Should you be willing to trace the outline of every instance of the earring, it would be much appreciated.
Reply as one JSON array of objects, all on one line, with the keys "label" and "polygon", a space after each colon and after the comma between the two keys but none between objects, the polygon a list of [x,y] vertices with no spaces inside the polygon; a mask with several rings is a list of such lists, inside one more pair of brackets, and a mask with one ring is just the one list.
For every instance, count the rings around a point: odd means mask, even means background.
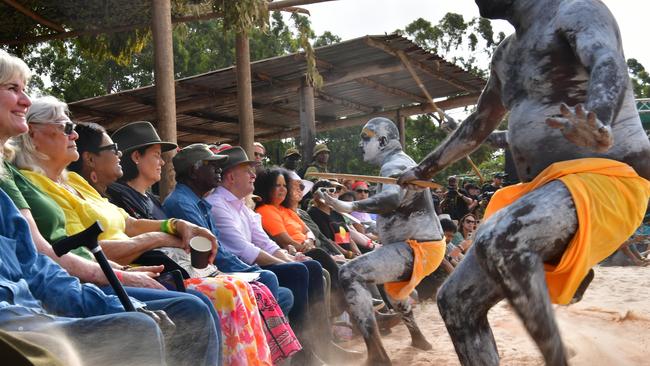
[{"label": "earring", "polygon": [[97,175],[95,171],[93,171],[90,173],[90,177],[91,183],[97,183],[98,179]]}]

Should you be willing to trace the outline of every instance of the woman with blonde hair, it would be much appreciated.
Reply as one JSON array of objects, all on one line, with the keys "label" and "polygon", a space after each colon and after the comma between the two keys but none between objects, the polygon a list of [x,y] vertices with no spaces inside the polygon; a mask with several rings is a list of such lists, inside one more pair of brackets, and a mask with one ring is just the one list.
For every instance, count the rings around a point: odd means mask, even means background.
[{"label": "woman with blonde hair", "polygon": [[[45,249],[55,258],[49,245],[41,235],[31,215],[32,206],[26,202],[35,202],[40,198],[35,190],[25,196],[19,188],[23,182],[16,179],[21,175],[6,162],[5,145],[9,138],[25,133],[29,128],[26,119],[31,102],[24,89],[29,77],[29,70],[23,61],[0,50],[0,148],[3,157],[0,198],[1,211],[0,238],[3,248],[1,259],[2,288],[11,289],[3,292],[0,301],[6,304],[0,310],[0,322],[3,328],[21,329],[26,336],[31,330],[42,331],[60,329],[85,361],[91,360],[106,362],[110,353],[112,363],[146,363],[153,360],[142,358],[147,354],[157,359],[156,363],[165,362],[160,357],[166,349],[169,363],[217,364],[220,343],[207,308],[197,298],[184,294],[169,297],[165,291],[148,290],[160,296],[145,300],[149,310],[144,309],[141,303],[136,303],[139,312],[119,313],[124,310],[115,297],[108,297],[95,286],[82,285],[50,260],[36,252],[36,247]],[[72,255],[60,260],[77,271],[83,268],[89,276],[95,267],[89,262],[75,262]],[[97,333],[115,340],[109,350],[101,343],[93,342]],[[188,330],[184,334],[166,332],[170,319],[180,328]],[[165,333],[165,346],[163,350],[161,328]],[[113,346],[119,347],[125,352],[116,354]],[[184,352],[190,352],[192,357],[180,356]],[[42,201],[42,208],[48,204]]]}]

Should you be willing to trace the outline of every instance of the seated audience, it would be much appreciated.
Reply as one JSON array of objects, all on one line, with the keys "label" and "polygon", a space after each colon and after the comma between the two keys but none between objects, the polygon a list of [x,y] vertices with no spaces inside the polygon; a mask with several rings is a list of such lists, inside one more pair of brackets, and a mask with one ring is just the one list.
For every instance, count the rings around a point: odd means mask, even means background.
[{"label": "seated audience", "polygon": [[229,157],[223,169],[222,184],[205,199],[212,205],[211,213],[219,233],[220,244],[249,264],[257,264],[276,273],[281,284],[291,289],[294,295],[294,307],[289,315],[292,325],[306,350],[299,356],[304,363],[318,363],[317,357],[312,351],[316,352],[331,361],[337,363],[350,356],[358,356],[340,348],[331,341],[331,335],[324,298],[324,283],[321,265],[298,252],[295,257],[282,250],[263,230],[259,215],[244,205],[244,199],[254,191],[255,173],[256,163],[248,158],[242,147],[234,147],[221,152]]},{"label": "seated audience", "polygon": [[[161,247],[175,246],[187,250],[190,238],[198,235],[208,238],[213,242],[212,261],[216,254],[216,238],[207,230],[182,220],[173,221],[174,227],[170,229],[160,220],[135,219],[109,202],[89,182],[99,180],[101,175],[106,175],[100,178],[106,182],[117,179],[121,174],[121,167],[117,164],[101,170],[88,172],[89,181],[74,172],[67,172],[66,167],[80,158],[75,141],[79,135],[74,131],[69,135],[50,127],[58,125],[43,121],[68,121],[66,104],[52,97],[43,97],[35,100],[27,117],[30,127],[30,132],[19,136],[16,141],[21,151],[16,157],[15,162],[25,176],[58,203],[64,211],[66,218],[66,230],[68,234],[78,233],[99,219],[105,230],[100,236],[102,247],[108,258],[122,264],[130,264],[145,252]],[[104,133],[99,151],[87,152],[80,163],[74,164],[70,167],[79,171],[104,159],[117,162],[120,154],[109,136]],[[97,185],[100,190],[107,188]]]},{"label": "seated audience", "polygon": [[[286,346],[277,342],[277,337],[288,340],[295,337],[274,297],[265,285],[254,281],[249,284],[243,280],[223,275],[212,277],[204,277],[192,268],[189,255],[185,252],[176,248],[161,249],[183,267],[188,274],[184,281],[186,287],[203,293],[210,298],[221,319],[221,326],[225,340],[223,353],[225,365],[247,364],[251,365],[277,363],[288,357],[300,347],[296,342],[286,342]],[[176,148],[175,144],[161,141],[154,128],[149,122],[134,122],[119,129],[111,137],[120,148],[123,154],[120,160],[124,173],[118,182],[108,184],[107,193],[111,200],[135,217],[141,219],[164,220],[168,218],[156,197],[149,191],[152,185],[161,180],[161,169],[164,164],[162,157],[163,148]],[[195,144],[184,149],[184,153],[192,153],[197,159],[192,163],[202,163],[201,169],[219,170],[226,157],[212,154],[208,149],[207,145]],[[87,148],[93,151],[94,147],[86,142],[96,140],[104,133],[101,127],[93,124],[83,125],[78,143],[82,156]],[[178,175],[185,174],[179,170]],[[184,158],[181,153],[178,159]],[[256,297],[260,306],[256,305]]]},{"label": "seated audience", "polygon": [[262,225],[267,234],[279,245],[291,254],[301,252],[319,262],[325,270],[327,270],[331,278],[331,288],[334,299],[332,306],[333,315],[338,315],[344,311],[346,306],[344,296],[341,289],[338,276],[339,268],[335,261],[323,250],[315,247],[315,236],[307,227],[297,214],[296,210],[302,198],[301,181],[300,177],[295,173],[277,167],[262,171],[255,181],[255,193],[262,199],[257,204],[256,212],[261,216]]},{"label": "seated audience", "polygon": [[[144,304],[132,299],[139,312],[126,313],[116,297],[107,295],[93,285],[83,285],[45,255],[37,253],[30,231],[37,230],[36,225],[28,224],[7,194],[0,189],[0,243],[4,249],[0,253],[0,286],[5,290],[0,292],[0,329],[26,335],[30,332],[56,334],[60,340],[68,339],[84,364],[108,363],[123,364],[141,364],[216,365],[219,359],[220,344],[212,316],[206,306],[195,297],[169,298],[159,297]],[[22,134],[33,133],[25,118],[32,103],[24,91],[31,72],[22,60],[0,50],[0,116],[0,154],[3,158],[0,174],[4,182],[9,175],[4,169],[4,147],[9,138]],[[52,140],[74,141],[76,137],[71,122],[51,119],[42,121],[38,128]],[[49,348],[50,344],[38,344],[64,359],[57,347]],[[98,336],[108,341],[97,342]],[[20,193],[14,184],[13,193]]]},{"label": "seated audience", "polygon": [[[350,228],[346,225],[345,220],[339,213],[335,211],[322,200],[314,199],[311,206],[307,211],[312,220],[317,224],[321,232],[329,239],[339,246],[347,259],[351,259],[361,255],[361,251],[351,239],[350,234]],[[312,194],[322,188],[327,190],[332,195],[336,195],[336,189],[331,181],[325,180],[318,180],[312,188]]]}]

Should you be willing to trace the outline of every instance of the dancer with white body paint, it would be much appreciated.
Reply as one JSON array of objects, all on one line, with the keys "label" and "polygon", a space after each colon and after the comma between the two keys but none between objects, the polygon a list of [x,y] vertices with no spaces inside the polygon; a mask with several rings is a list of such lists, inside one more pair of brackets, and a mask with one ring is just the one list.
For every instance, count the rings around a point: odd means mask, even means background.
[{"label": "dancer with white body paint", "polygon": [[[425,350],[432,349],[417,325],[407,297],[421,279],[435,271],[444,259],[445,245],[442,229],[434,208],[429,189],[415,191],[404,189],[395,184],[381,184],[375,195],[366,199],[351,202],[341,201],[319,191],[315,198],[322,199],[337,211],[349,213],[353,211],[374,213],[378,214],[377,229],[382,246],[349,262],[341,267],[339,276],[349,307],[349,312],[357,322],[368,350],[367,365],[391,365],[390,360],[381,342],[373,312],[371,297],[366,284],[383,284],[394,308],[399,311],[411,335],[412,346]],[[381,166],[381,176],[391,176],[416,165],[414,161],[402,151],[397,128],[393,122],[385,118],[373,118],[362,128],[360,145],[366,162]]]},{"label": "dancer with white body paint", "polygon": [[456,131],[418,165],[403,173],[398,182],[406,187],[411,180],[428,178],[475,150],[497,126],[508,110],[508,140],[522,184],[505,188],[495,193],[486,212],[487,219],[478,230],[473,247],[440,290],[438,305],[462,365],[498,365],[499,356],[487,318],[487,311],[503,298],[507,299],[536,343],[548,365],[567,365],[567,354],[561,341],[551,303],[567,304],[583,291],[589,280],[589,269],[614,251],[640,224],[650,191],[650,144],[640,122],[622,48],[620,32],[612,15],[602,2],[594,0],[475,0],[483,17],[508,20],[516,31],[501,43],[493,56],[489,81],[478,102],[477,110],[468,117]]}]

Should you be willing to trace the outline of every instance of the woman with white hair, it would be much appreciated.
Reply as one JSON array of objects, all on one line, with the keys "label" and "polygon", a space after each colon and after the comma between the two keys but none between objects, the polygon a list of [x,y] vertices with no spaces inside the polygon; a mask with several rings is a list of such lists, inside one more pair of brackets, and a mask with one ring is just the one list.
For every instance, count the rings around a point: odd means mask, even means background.
[{"label": "woman with white hair", "polygon": [[[69,339],[85,364],[91,360],[123,364],[129,362],[143,364],[164,362],[164,355],[170,363],[185,362],[183,352],[189,352],[195,364],[217,364],[220,352],[220,342],[207,307],[197,299],[188,295],[168,296],[167,292],[151,290],[161,296],[145,299],[148,310],[141,307],[145,304],[137,302],[138,312],[122,313],[123,308],[116,298],[107,296],[95,286],[82,285],[59,266],[37,252],[34,243],[56,259],[50,246],[41,235],[31,215],[31,207],[19,187],[23,182],[15,178],[21,176],[5,161],[8,151],[4,146],[10,138],[28,132],[26,116],[32,102],[24,91],[31,72],[23,61],[0,50],[0,150],[3,158],[0,197],[0,243],[3,249],[0,253],[0,287],[8,291],[0,291],[0,328],[20,331],[25,336],[31,331],[42,332],[57,331],[61,340]],[[76,271],[83,267],[87,275],[97,274],[98,266],[88,261],[79,260],[76,256],[69,255],[60,261]],[[190,330],[183,334],[165,334],[164,343],[161,331],[169,328],[170,319],[179,327]],[[117,342],[95,342],[97,333]],[[31,198],[37,198],[38,191],[34,190]],[[122,352],[114,352],[116,343]],[[50,349],[60,357],[59,349]]]},{"label": "woman with white hair", "polygon": [[207,230],[182,220],[167,221],[134,219],[124,212],[117,212],[111,209],[107,200],[98,198],[87,189],[88,184],[83,177],[75,173],[68,173],[65,167],[79,158],[75,142],[79,136],[74,130],[75,124],[69,119],[67,105],[53,97],[42,97],[34,100],[26,117],[30,130],[14,140],[20,150],[15,159],[15,163],[24,175],[59,204],[66,214],[66,229],[69,235],[79,232],[98,218],[106,230],[100,236],[102,247],[108,257],[124,265],[129,264],[145,252],[162,246],[175,246],[189,251],[189,240],[196,235],[208,238],[212,243],[213,248],[211,259],[216,255],[216,238]]}]

